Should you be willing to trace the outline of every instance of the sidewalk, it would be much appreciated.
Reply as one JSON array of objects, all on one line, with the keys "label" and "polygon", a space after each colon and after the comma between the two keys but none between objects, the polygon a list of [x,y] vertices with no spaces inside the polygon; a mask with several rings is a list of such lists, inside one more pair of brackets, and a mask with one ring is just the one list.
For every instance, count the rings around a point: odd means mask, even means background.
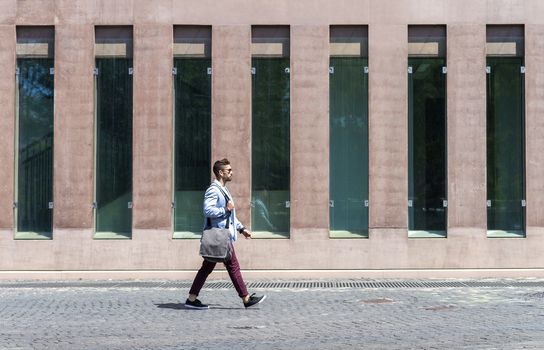
[{"label": "sidewalk", "polygon": [[306,281],[253,281],[249,283],[250,291],[268,295],[267,300],[257,308],[245,310],[229,282],[212,282],[206,285],[199,298],[213,307],[209,310],[188,310],[183,307],[190,281],[171,282],[161,281],[128,282],[116,281],[54,283],[50,282],[0,282],[0,349],[283,349],[544,349],[544,280],[424,281],[335,280],[310,283]]}]

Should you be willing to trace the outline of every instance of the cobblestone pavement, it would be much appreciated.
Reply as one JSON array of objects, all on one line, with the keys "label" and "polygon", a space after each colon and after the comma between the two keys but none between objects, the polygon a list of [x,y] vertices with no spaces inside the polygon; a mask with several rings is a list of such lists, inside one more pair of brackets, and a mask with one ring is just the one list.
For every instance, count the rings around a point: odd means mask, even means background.
[{"label": "cobblestone pavement", "polygon": [[543,287],[416,288],[317,288],[257,289],[253,292],[268,294],[267,300],[256,309],[244,309],[234,290],[226,288],[202,290],[200,298],[213,306],[210,310],[190,310],[183,307],[188,289],[139,287],[137,283],[122,287],[101,283],[100,287],[80,286],[60,288],[54,287],[16,287],[0,282],[0,349],[283,349],[544,349],[544,280]]}]

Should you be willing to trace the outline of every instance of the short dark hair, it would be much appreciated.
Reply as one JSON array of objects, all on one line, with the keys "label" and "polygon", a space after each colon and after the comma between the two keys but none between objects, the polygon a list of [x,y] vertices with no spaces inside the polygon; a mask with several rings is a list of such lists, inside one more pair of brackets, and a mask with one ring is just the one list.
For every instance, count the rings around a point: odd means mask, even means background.
[{"label": "short dark hair", "polygon": [[219,175],[219,171],[224,169],[223,168],[227,165],[230,165],[230,163],[228,159],[226,158],[222,158],[224,159],[218,160],[216,161],[213,166],[213,171],[216,177],[220,176]]}]

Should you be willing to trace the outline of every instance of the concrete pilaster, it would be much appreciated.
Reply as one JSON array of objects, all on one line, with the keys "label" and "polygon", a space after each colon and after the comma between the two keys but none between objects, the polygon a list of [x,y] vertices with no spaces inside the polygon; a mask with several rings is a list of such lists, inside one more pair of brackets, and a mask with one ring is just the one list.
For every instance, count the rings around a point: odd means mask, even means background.
[{"label": "concrete pilaster", "polygon": [[291,27],[291,182],[291,230],[293,238],[304,238],[296,234],[317,234],[321,237],[328,237],[329,221],[329,208],[328,204],[329,190],[329,85],[328,77],[329,53],[329,27],[313,25],[296,25]]}]

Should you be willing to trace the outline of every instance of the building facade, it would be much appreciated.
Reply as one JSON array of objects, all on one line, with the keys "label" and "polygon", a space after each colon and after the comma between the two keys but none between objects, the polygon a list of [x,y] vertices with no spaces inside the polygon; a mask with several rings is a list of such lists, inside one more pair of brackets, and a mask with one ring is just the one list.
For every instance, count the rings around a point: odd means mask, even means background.
[{"label": "building facade", "polygon": [[211,178],[211,164],[217,159],[228,157],[234,170],[234,181],[229,184],[241,221],[254,231],[254,239],[237,241],[238,258],[250,277],[424,277],[544,276],[544,84],[544,3],[537,0],[301,0],[297,1],[83,0],[0,1],[0,63],[4,73],[0,78],[0,278],[190,278],[201,263],[198,254],[202,194]]}]

